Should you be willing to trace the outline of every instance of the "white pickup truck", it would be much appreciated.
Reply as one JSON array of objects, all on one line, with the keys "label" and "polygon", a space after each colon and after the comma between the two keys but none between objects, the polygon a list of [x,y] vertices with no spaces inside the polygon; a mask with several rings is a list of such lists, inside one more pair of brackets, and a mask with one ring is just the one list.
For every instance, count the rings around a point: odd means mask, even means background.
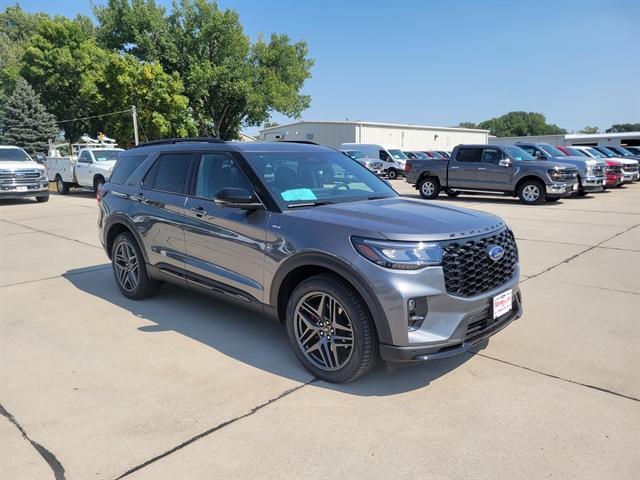
[{"label": "white pickup truck", "polygon": [[124,149],[116,148],[116,144],[91,145],[79,148],[77,143],[72,150],[77,153],[67,157],[59,156],[48,156],[46,160],[47,175],[50,182],[55,182],[57,192],[63,195],[68,194],[71,187],[91,187],[97,192],[99,186],[107,181],[119,155]]}]

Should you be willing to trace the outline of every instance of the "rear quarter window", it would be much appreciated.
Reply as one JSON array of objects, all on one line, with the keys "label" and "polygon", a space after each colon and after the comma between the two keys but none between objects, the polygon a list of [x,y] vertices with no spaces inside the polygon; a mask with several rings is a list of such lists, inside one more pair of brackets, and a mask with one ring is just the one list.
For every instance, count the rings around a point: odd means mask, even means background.
[{"label": "rear quarter window", "polygon": [[115,184],[123,184],[137,168],[149,156],[145,155],[132,155],[128,156],[124,156],[120,157],[115,165],[109,181]]}]

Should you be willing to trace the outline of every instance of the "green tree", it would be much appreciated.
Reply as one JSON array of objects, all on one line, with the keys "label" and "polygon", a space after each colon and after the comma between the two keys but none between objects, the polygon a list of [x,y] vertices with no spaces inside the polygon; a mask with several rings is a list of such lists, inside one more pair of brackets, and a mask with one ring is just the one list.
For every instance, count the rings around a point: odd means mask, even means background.
[{"label": "green tree", "polygon": [[[197,134],[197,130],[194,122],[189,113],[188,100],[183,94],[184,88],[182,82],[177,74],[167,74],[157,62],[152,63],[140,62],[131,55],[121,55],[112,52],[100,66],[88,76],[87,81],[95,90],[90,101],[92,111],[105,111],[114,112],[126,110],[132,105],[136,105],[138,112],[138,120],[142,140],[167,137],[183,137]],[[94,120],[96,131],[103,131],[123,145],[133,139],[133,130],[131,114],[127,113],[119,115],[111,115]]]},{"label": "green tree", "polygon": [[613,124],[610,128],[606,129],[606,133],[614,133],[631,132],[635,132],[640,131],[640,123],[624,123],[620,124]]},{"label": "green tree", "polygon": [[302,41],[294,43],[285,35],[271,35],[269,42],[260,37],[253,45],[244,33],[238,14],[232,10],[220,10],[216,3],[203,0],[182,0],[175,4],[169,16],[152,0],[109,0],[106,6],[93,9],[99,22],[98,38],[102,45],[135,55],[140,60],[149,62],[159,61],[167,73],[177,73],[182,80],[192,113],[200,134],[218,136],[225,139],[238,138],[241,127],[259,125],[268,120],[271,112],[279,112],[296,118],[310,105],[310,98],[299,93],[309,76],[313,61],[309,59],[306,43]]},{"label": "green tree", "polygon": [[[21,74],[34,88],[40,95],[46,107],[60,120],[88,116],[95,114],[86,100],[96,93],[94,86],[87,83],[88,74],[96,70],[104,61],[109,53],[98,47],[92,37],[92,30],[82,18],[72,20],[62,17],[44,19],[39,22],[36,33],[30,38],[22,57]],[[71,140],[78,138],[81,134],[90,130],[90,123],[86,122],[64,123],[65,136]]]},{"label": "green tree", "polygon": [[19,78],[12,94],[7,101],[2,110],[0,117],[0,143],[19,146],[25,149],[30,154],[46,152],[49,139],[55,138],[58,132],[55,121],[55,117],[47,111],[40,101],[39,97],[31,86],[24,79]]},{"label": "green tree", "polygon": [[577,133],[586,134],[595,134],[599,133],[599,128],[595,126],[588,126],[578,131],[580,132]]},{"label": "green tree", "polygon": [[498,117],[481,122],[478,126],[480,128],[490,130],[491,134],[500,137],[523,136],[561,134],[567,133],[566,130],[561,128],[554,124],[548,124],[544,115],[539,113],[533,112],[514,111]]},{"label": "green tree", "polygon": [[467,128],[474,129],[478,128],[478,124],[477,126],[474,122],[464,121],[466,122],[460,122],[458,125],[458,127],[463,128]]}]

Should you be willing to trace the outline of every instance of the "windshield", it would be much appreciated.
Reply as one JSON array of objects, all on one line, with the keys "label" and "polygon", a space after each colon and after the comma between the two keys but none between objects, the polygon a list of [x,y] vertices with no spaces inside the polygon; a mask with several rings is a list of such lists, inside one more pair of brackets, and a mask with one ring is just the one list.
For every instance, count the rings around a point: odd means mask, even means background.
[{"label": "windshield", "polygon": [[93,154],[95,158],[96,162],[111,161],[115,161],[118,157],[122,150],[92,150]]},{"label": "windshield", "polygon": [[522,149],[518,147],[512,146],[506,146],[502,147],[507,154],[511,156],[514,160],[519,161],[526,161],[535,160],[535,158],[527,152]]},{"label": "windshield", "polygon": [[593,148],[587,147],[585,150],[593,156],[599,158],[606,158],[607,156],[598,150],[597,150]]},{"label": "windshield", "polygon": [[627,156],[631,156],[633,155],[630,151],[623,147],[617,145],[616,150],[622,153],[622,155]]},{"label": "windshield", "polygon": [[15,148],[0,148],[0,161],[32,161],[29,155],[22,149],[17,147]]},{"label": "windshield", "polygon": [[387,150],[388,152],[394,159],[399,160],[406,160],[407,158],[405,154],[400,150],[396,149]]},{"label": "windshield", "polygon": [[315,151],[303,151],[299,152],[258,152],[245,154],[247,160],[280,206],[282,209],[325,203],[337,203],[396,196],[395,191],[382,180],[358,163],[350,160],[344,156],[335,152]]},{"label": "windshield", "polygon": [[566,147],[566,146],[562,148],[571,156],[589,156],[582,151],[578,149],[571,147]]},{"label": "windshield", "polygon": [[560,156],[566,156],[562,151],[551,145],[547,144],[540,144],[539,147],[546,153],[551,156],[557,157]]}]

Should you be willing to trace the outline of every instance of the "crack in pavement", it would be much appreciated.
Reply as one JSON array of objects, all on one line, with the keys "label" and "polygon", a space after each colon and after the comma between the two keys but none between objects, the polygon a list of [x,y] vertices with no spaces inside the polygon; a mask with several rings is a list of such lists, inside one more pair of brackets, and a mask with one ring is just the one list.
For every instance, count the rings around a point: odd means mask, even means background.
[{"label": "crack in pavement", "polygon": [[156,462],[209,435],[221,429],[238,421],[253,415],[262,409],[295,392],[317,381],[315,377],[307,382],[287,390],[275,397],[253,408],[247,413],[223,422],[191,438],[168,450],[128,470],[113,480],[119,480],[151,464]]},{"label": "crack in pavement", "polygon": [[[633,229],[639,226],[640,224],[636,224],[638,225],[633,225],[622,231],[602,241],[595,245],[589,247],[584,250],[565,259],[553,265],[538,273],[532,275],[521,281],[520,283],[523,283],[533,278],[535,278],[546,273],[555,268],[563,264],[569,263],[582,255],[599,247],[603,244],[619,236],[624,234]],[[632,292],[625,292],[628,293],[634,293]]]},{"label": "crack in pavement", "polygon": [[34,447],[47,463],[53,472],[56,480],[65,480],[65,471],[62,465],[54,454],[40,444],[31,439],[21,425],[16,420],[14,416],[10,413],[0,404],[0,414],[8,419],[21,433],[24,438]]},{"label": "crack in pavement", "polygon": [[40,233],[53,236],[57,238],[74,242],[91,247],[100,249],[101,247],[95,245],[90,243],[68,237],[43,230],[28,226],[15,222],[3,219],[0,219],[0,221],[13,225],[18,226],[32,230],[34,232]]},{"label": "crack in pavement", "polygon": [[473,354],[518,368],[545,376],[551,378],[582,386],[588,388],[623,398],[638,402],[640,402],[640,398],[635,397],[617,392],[612,390],[581,382],[565,378],[552,374],[547,373],[517,364],[481,353],[473,353]]}]

